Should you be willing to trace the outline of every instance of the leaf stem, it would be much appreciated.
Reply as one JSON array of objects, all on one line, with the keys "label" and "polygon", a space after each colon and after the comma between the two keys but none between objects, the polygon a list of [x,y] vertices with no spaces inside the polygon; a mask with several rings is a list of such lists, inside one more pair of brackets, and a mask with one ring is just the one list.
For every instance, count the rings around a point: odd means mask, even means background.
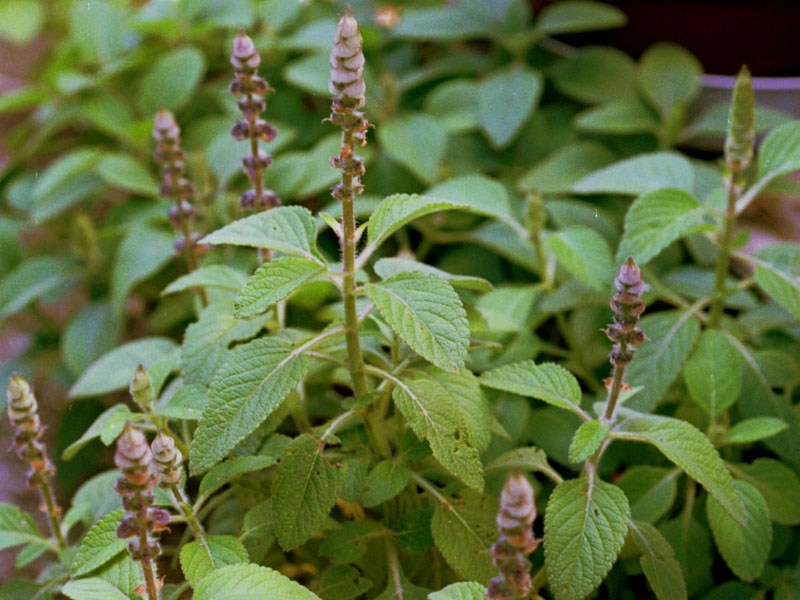
[{"label": "leaf stem", "polygon": [[205,531],[191,507],[189,500],[183,491],[179,488],[177,484],[172,484],[169,488],[173,497],[173,503],[177,510],[183,515],[196,538],[201,539],[205,544]]}]

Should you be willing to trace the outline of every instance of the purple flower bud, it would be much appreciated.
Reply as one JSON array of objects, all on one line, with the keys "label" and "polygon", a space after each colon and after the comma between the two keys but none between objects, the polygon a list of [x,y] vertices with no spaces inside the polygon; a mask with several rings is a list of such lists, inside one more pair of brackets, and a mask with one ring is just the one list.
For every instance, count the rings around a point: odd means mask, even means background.
[{"label": "purple flower bud", "polygon": [[248,121],[243,120],[239,120],[232,126],[231,130],[231,134],[236,140],[241,141],[246,140],[249,136],[249,125]]}]

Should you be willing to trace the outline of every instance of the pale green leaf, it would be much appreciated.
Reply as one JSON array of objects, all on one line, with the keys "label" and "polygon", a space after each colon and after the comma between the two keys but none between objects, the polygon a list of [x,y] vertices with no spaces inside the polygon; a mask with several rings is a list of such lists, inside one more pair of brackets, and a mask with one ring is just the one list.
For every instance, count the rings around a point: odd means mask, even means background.
[{"label": "pale green leaf", "polygon": [[796,500],[800,495],[800,480],[794,471],[780,461],[770,458],[758,458],[751,464],[738,464],[730,466],[736,478],[747,482],[759,490],[767,504],[771,519],[778,524],[790,526],[800,524],[800,504]]},{"label": "pale green leaf", "polygon": [[103,156],[97,165],[97,172],[108,183],[124,190],[148,196],[158,196],[158,183],[147,167],[128,154],[108,154]]},{"label": "pale green leaf", "polygon": [[177,348],[171,339],[153,337],[140,339],[124,344],[105,354],[91,365],[78,380],[69,391],[69,396],[73,398],[100,395],[127,388],[135,369],[141,364],[147,368]]},{"label": "pale green leaf", "polygon": [[731,570],[742,580],[752,582],[760,576],[769,555],[772,543],[772,528],[767,504],[758,489],[743,481],[736,481],[735,485],[743,501],[746,520],[746,527],[733,519],[713,497],[708,497],[706,506],[709,524],[717,547]]},{"label": "pale green leaf", "polygon": [[440,162],[444,158],[447,142],[447,133],[434,117],[424,114],[410,114],[385,121],[377,131],[377,137],[387,155],[410,171],[420,181],[430,184],[438,179]]},{"label": "pale green leaf", "polygon": [[586,176],[572,186],[572,190],[579,193],[616,193],[628,195],[638,195],[668,187],[678,188],[691,193],[694,188],[694,171],[689,161],[681,155],[669,152],[659,152],[644,154],[618,162]]},{"label": "pale green leaf", "polygon": [[19,545],[29,543],[39,543],[46,541],[41,536],[31,516],[21,511],[17,506],[5,503],[0,503],[0,550]]},{"label": "pale green leaf", "polygon": [[531,241],[520,236],[518,231],[503,222],[488,222],[469,232],[467,242],[473,242],[490,249],[499,255],[535,273],[539,273],[539,264],[534,246]]},{"label": "pale green leaf", "polygon": [[655,523],[668,513],[677,495],[677,481],[680,471],[673,468],[658,467],[646,465],[642,465],[627,469],[616,483],[623,490],[629,501],[633,520]]},{"label": "pale green leaf", "polygon": [[606,421],[594,420],[583,423],[574,434],[569,449],[569,458],[570,462],[577,463],[582,462],[591,456],[600,447],[610,427]]},{"label": "pale green leaf", "polygon": [[629,55],[616,48],[599,46],[578,49],[575,54],[565,58],[555,65],[552,71],[552,81],[558,91],[567,96],[589,104],[636,98],[638,94],[638,77],[636,65]]},{"label": "pale green leaf", "polygon": [[767,136],[761,145],[758,156],[758,174],[760,178],[769,180],[794,171],[800,169],[800,122],[792,121],[774,129]]},{"label": "pale green leaf", "polygon": [[378,246],[393,233],[409,222],[428,214],[444,210],[450,210],[461,208],[458,204],[448,202],[438,198],[413,194],[394,194],[384,199],[373,212],[368,223],[368,237],[370,246]]},{"label": "pale green leaf", "polygon": [[518,187],[523,190],[538,191],[545,194],[552,193],[567,192],[573,184],[585,176],[604,167],[613,161],[613,153],[603,146],[595,142],[578,142],[559,149],[526,172],[517,182]]},{"label": "pale green leaf", "polygon": [[[523,66],[513,66],[506,69],[492,73],[480,83],[477,100],[477,112],[479,124],[494,148],[501,148],[509,144],[517,135],[535,109],[543,89],[543,78],[539,72]],[[508,101],[513,97],[513,102]]]},{"label": "pale green leaf", "polygon": [[93,172],[100,159],[100,154],[94,149],[80,148],[65,154],[51,164],[37,180],[32,192],[32,217],[38,221],[43,221],[51,218],[72,206],[95,194],[100,180],[97,175]]},{"label": "pale green leaf", "polygon": [[126,548],[128,540],[117,538],[116,531],[121,518],[125,515],[124,510],[117,510],[105,516],[92,527],[82,539],[76,555],[70,566],[70,571],[74,577],[85,575],[104,564]]},{"label": "pale green leaf", "polygon": [[547,456],[545,452],[535,447],[523,447],[505,452],[486,465],[485,469],[486,473],[495,470],[516,469],[549,473],[553,472],[547,460]]},{"label": "pale green leaf", "polygon": [[329,54],[323,51],[310,54],[287,64],[282,73],[284,80],[299,88],[315,95],[326,96],[330,94],[328,87],[330,76]]},{"label": "pale green leaf", "polygon": [[366,284],[366,291],[390,326],[419,355],[443,369],[456,371],[463,367],[469,342],[469,329],[465,311],[458,295],[449,283],[434,275],[416,272],[404,272],[377,284]]},{"label": "pale green leaf", "polygon": [[130,600],[130,597],[115,585],[99,577],[88,577],[67,582],[60,592],[73,600]]},{"label": "pale green leaf", "polygon": [[180,564],[185,577],[191,586],[196,586],[203,577],[214,570],[231,564],[247,563],[249,559],[247,551],[242,543],[234,537],[225,535],[214,535],[201,538],[184,545],[180,552]]},{"label": "pale green leaf", "polygon": [[599,585],[614,563],[623,544],[630,518],[630,510],[624,493],[614,485],[602,481],[592,474],[584,477],[563,482],[557,486],[549,498],[545,514],[544,527],[544,551],[550,589],[557,600],[581,600]]},{"label": "pale green leaf", "polygon": [[232,481],[243,474],[261,470],[276,463],[277,458],[273,456],[264,456],[257,455],[253,456],[242,456],[232,458],[215,466],[207,473],[206,473],[201,481],[198,493],[198,502],[205,500],[224,485]]},{"label": "pale green leaf", "polygon": [[767,245],[762,247],[757,254],[758,259],[752,258],[747,259],[755,262],[756,268],[753,276],[757,284],[780,305],[788,311],[796,318],[800,319],[800,244],[788,242],[781,242]]},{"label": "pale green leaf", "polygon": [[505,187],[501,182],[479,174],[470,174],[456,177],[447,180],[432,187],[426,192],[426,196],[446,201],[463,207],[473,213],[496,218],[504,221],[513,226],[519,226],[514,219],[510,197]]},{"label": "pale green leaf", "polygon": [[65,531],[69,530],[73,524],[80,522],[90,526],[108,513],[122,508],[121,498],[114,489],[116,481],[120,478],[121,473],[115,469],[98,474],[84,483],[73,496],[71,505],[62,522]]},{"label": "pale green leaf", "polygon": [[273,260],[262,265],[247,282],[236,299],[234,315],[239,318],[247,317],[264,312],[275,303],[283,299],[305,282],[322,271],[324,267],[317,262],[302,258],[292,257],[286,257]]},{"label": "pale green leaf", "polygon": [[399,494],[408,484],[410,477],[410,472],[406,464],[390,460],[383,460],[372,469],[367,477],[364,491],[361,496],[361,503],[366,507],[372,507],[380,505]]},{"label": "pale green leaf", "polygon": [[625,222],[625,230],[617,254],[617,262],[622,261],[631,255],[639,266],[643,266],[670,244],[676,240],[696,232],[703,228],[703,219],[708,211],[692,194],[678,188],[666,188],[644,194],[636,199],[626,213]]},{"label": "pale green leaf", "polygon": [[0,320],[9,315],[24,309],[29,303],[52,294],[61,292],[77,278],[78,273],[75,263],[70,259],[58,257],[42,256],[25,261],[0,279]]},{"label": "pale green leaf", "polygon": [[464,489],[447,503],[437,503],[431,524],[431,530],[436,546],[449,565],[454,569],[459,576],[485,584],[498,573],[493,564],[489,550],[497,535],[495,517],[498,507],[496,499],[491,496],[483,496],[472,490]]},{"label": "pale green leaf", "polygon": [[576,116],[575,125],[580,130],[594,133],[615,134],[635,134],[652,132],[658,128],[659,124],[653,112],[639,100],[617,100],[583,111]]},{"label": "pale green leaf", "polygon": [[609,4],[587,0],[566,0],[548,5],[540,12],[535,25],[536,30],[544,35],[554,35],[606,29],[620,27],[626,24],[627,18],[621,10]]},{"label": "pale green leaf", "polygon": [[119,342],[121,323],[115,319],[109,303],[100,303],[87,305],[71,319],[64,332],[61,339],[61,352],[62,358],[69,369],[76,377],[80,376],[94,361],[107,352],[111,351]]},{"label": "pale green leaf", "polygon": [[323,264],[316,246],[316,236],[317,228],[314,219],[308,210],[299,206],[284,206],[252,215],[234,222],[204,237],[200,242],[217,245],[227,244],[275,250],[290,255],[308,259]]},{"label": "pale green leaf", "polygon": [[113,309],[118,316],[122,314],[127,294],[139,283],[157,272],[172,259],[175,253],[173,234],[147,226],[137,226],[130,229],[121,242],[117,250],[111,276],[111,288],[110,292]]},{"label": "pale green leaf", "polygon": [[726,410],[736,401],[741,389],[742,358],[725,335],[715,330],[707,330],[703,334],[684,370],[684,375],[691,397],[709,414],[716,418]]},{"label": "pale green leaf", "polygon": [[167,403],[159,403],[156,408],[156,414],[172,419],[183,420],[198,420],[202,417],[202,412],[208,400],[208,391],[206,387],[202,385],[190,384],[192,385],[184,385],[168,398]]},{"label": "pale green leaf", "polygon": [[247,281],[247,277],[243,272],[225,265],[209,265],[197,269],[172,281],[161,293],[162,296],[198,287],[221,289],[232,292],[238,293]]},{"label": "pale green leaf", "polygon": [[336,501],[337,492],[344,479],[344,469],[337,467],[326,461],[322,454],[323,445],[309,434],[304,434],[292,440],[277,470],[277,477],[272,489],[272,495],[277,537],[282,548],[286,551],[293,550],[307,541],[322,525]]},{"label": "pale green leaf", "polygon": [[486,596],[486,586],[473,581],[461,582],[451,584],[438,591],[428,594],[428,600],[483,600]]},{"label": "pale green leaf", "polygon": [[41,4],[33,0],[12,0],[0,4],[0,37],[4,38],[14,44],[19,45],[26,45],[33,40],[39,32],[45,20],[45,9]]},{"label": "pale green leaf", "polygon": [[549,234],[545,240],[546,247],[554,254],[559,264],[583,284],[599,291],[607,290],[613,280],[614,273],[611,253],[607,243],[601,235],[592,229],[582,226],[573,226]]},{"label": "pale green leaf", "polygon": [[667,43],[659,43],[647,49],[640,59],[640,79],[644,91],[666,118],[677,104],[684,104],[693,100],[700,91],[700,77],[702,73],[702,67],[695,57],[685,49],[675,44]]},{"label": "pale green leaf", "polygon": [[484,292],[488,292],[493,289],[490,282],[480,277],[465,275],[452,274],[437,268],[412,259],[397,257],[389,257],[378,260],[373,266],[375,273],[383,279],[387,279],[401,272],[414,271],[432,274],[445,280],[455,287]]},{"label": "pale green leaf", "polygon": [[271,598],[283,600],[321,600],[316,595],[298,583],[272,569],[254,564],[235,564],[212,570],[195,586],[193,600],[262,600],[266,598]]},{"label": "pale green leaf", "polygon": [[141,80],[137,97],[137,103],[142,113],[146,115],[153,115],[161,107],[174,111],[188,101],[194,94],[205,73],[205,62],[204,53],[192,46],[184,46],[160,55],[155,61]]},{"label": "pale green leaf", "polygon": [[426,95],[425,102],[425,111],[433,116],[451,133],[459,133],[472,130],[478,127],[477,104],[479,85],[474,81],[462,79],[457,79],[444,82]]},{"label": "pale green leaf", "polygon": [[662,534],[650,523],[631,521],[629,526],[633,539],[642,555],[640,561],[644,572],[658,600],[687,600],[688,596],[680,565],[676,559],[674,551]]},{"label": "pale green leaf", "polygon": [[89,2],[75,2],[70,11],[70,36],[73,42],[80,50],[84,61],[98,65],[107,64],[123,55],[129,48],[132,33],[126,26],[126,14],[120,5],[103,0],[93,0]]},{"label": "pale green leaf", "polygon": [[190,455],[190,469],[193,475],[204,472],[222,459],[243,439],[255,430],[284,399],[289,392],[300,380],[308,369],[308,360],[302,352],[293,351],[292,345],[279,338],[262,338],[238,346],[231,351],[211,382],[209,401],[205,408],[194,437]]},{"label": "pale green leaf", "polygon": [[741,421],[729,429],[725,436],[725,444],[748,444],[777,435],[787,429],[788,425],[783,420],[772,417],[756,417]]}]

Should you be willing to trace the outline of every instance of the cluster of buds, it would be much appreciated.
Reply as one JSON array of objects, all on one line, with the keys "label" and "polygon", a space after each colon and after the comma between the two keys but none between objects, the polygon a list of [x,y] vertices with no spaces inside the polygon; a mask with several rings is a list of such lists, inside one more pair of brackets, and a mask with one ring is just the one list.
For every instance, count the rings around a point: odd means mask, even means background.
[{"label": "cluster of buds", "polygon": [[19,457],[27,462],[31,467],[28,478],[29,486],[34,487],[47,486],[47,479],[54,474],[54,467],[46,455],[44,444],[40,440],[44,431],[38,415],[38,406],[34,395],[27,381],[18,374],[14,374],[9,381],[7,396],[8,401],[7,408],[8,415],[14,430],[13,447]]},{"label": "cluster of buds", "polygon": [[333,188],[333,197],[342,201],[352,201],[355,195],[361,194],[364,190],[359,180],[365,171],[362,158],[354,153],[354,145],[361,146],[366,145],[366,132],[369,126],[363,112],[357,110],[365,104],[365,86],[363,74],[365,60],[362,50],[362,38],[358,28],[358,24],[348,7],[336,26],[330,58],[331,75],[329,83],[329,90],[334,96],[330,121],[343,129],[343,139],[340,155],[331,159],[331,166],[342,170],[344,180]]},{"label": "cluster of buds", "polygon": [[154,500],[152,489],[157,481],[152,469],[153,455],[144,434],[128,422],[118,440],[114,461],[124,476],[117,481],[116,490],[121,497],[126,514],[120,522],[116,533],[119,538],[133,538],[129,544],[129,549],[133,558],[148,563],[162,552],[157,540],[152,534],[166,530],[170,517],[166,511],[153,506]]},{"label": "cluster of buds", "polygon": [[747,168],[752,160],[755,135],[755,102],[751,76],[747,67],[743,66],[738,74],[733,92],[728,122],[728,129],[725,144],[725,164],[733,172],[740,172]]},{"label": "cluster of buds", "polygon": [[491,549],[494,565],[499,569],[499,575],[491,580],[486,593],[487,597],[497,600],[512,600],[526,598],[531,591],[532,582],[530,576],[531,563],[527,558],[538,546],[541,541],[534,538],[532,526],[537,514],[534,499],[533,489],[527,478],[519,472],[515,472],[507,480],[501,493],[500,506],[496,519],[500,536]]},{"label": "cluster of buds", "polygon": [[606,328],[605,332],[614,345],[609,356],[610,362],[617,368],[624,368],[632,361],[636,347],[648,339],[642,330],[638,328],[639,319],[645,308],[645,304],[641,296],[646,288],[640,270],[630,256],[619,269],[614,281],[617,292],[611,299],[610,304],[615,320]]},{"label": "cluster of buds", "polygon": [[158,486],[165,489],[171,489],[179,484],[183,475],[181,467],[183,460],[182,454],[175,444],[174,438],[164,432],[160,431],[156,436],[151,445],[153,457],[153,467],[156,472]]},{"label": "cluster of buds", "polygon": [[241,28],[233,41],[233,49],[230,59],[235,71],[235,76],[228,89],[232,95],[241,96],[236,102],[244,118],[236,122],[231,130],[232,136],[238,141],[250,140],[252,153],[242,159],[245,174],[254,187],[244,192],[239,199],[240,207],[245,210],[262,210],[280,206],[280,201],[275,192],[263,187],[263,171],[271,165],[273,158],[260,147],[259,141],[271,142],[278,134],[274,126],[260,116],[267,106],[264,97],[271,89],[266,80],[257,74],[261,59],[251,38]]},{"label": "cluster of buds", "polygon": [[[162,108],[156,114],[154,119],[153,136],[157,144],[154,158],[161,168],[162,181],[159,187],[160,196],[174,200],[168,212],[170,224],[180,235],[176,242],[176,250],[192,256],[206,252],[208,248],[198,244],[203,234],[191,231],[191,223],[198,212],[192,201],[195,195],[195,187],[185,176],[185,162],[186,156],[180,145],[180,129],[172,113]],[[190,268],[194,268],[194,264],[190,258]]]},{"label": "cluster of buds", "polygon": [[129,385],[129,391],[133,400],[142,410],[146,414],[151,413],[155,402],[155,395],[150,378],[144,366],[141,363],[135,370]]}]

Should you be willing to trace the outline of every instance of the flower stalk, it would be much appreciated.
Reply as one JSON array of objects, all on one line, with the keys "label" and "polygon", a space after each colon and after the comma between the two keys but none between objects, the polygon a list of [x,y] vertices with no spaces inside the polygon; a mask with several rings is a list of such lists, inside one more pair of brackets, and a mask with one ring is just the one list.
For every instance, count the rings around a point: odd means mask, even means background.
[{"label": "flower stalk", "polygon": [[7,392],[7,412],[14,430],[13,447],[18,456],[29,464],[28,485],[33,488],[39,488],[43,501],[41,509],[48,515],[53,535],[61,549],[67,549],[67,544],[61,529],[61,509],[56,503],[48,480],[56,473],[54,467],[46,454],[46,449],[41,440],[44,430],[39,418],[37,402],[30,386],[25,379],[18,374],[13,374],[9,382]]},{"label": "flower stalk", "polygon": [[163,431],[159,431],[151,444],[151,449],[153,456],[153,468],[155,472],[158,486],[171,492],[173,499],[173,503],[185,519],[196,538],[201,539],[205,537],[205,531],[195,515],[185,494],[179,485],[183,476],[183,470],[181,466],[183,461],[183,455],[177,447],[173,437]]}]

